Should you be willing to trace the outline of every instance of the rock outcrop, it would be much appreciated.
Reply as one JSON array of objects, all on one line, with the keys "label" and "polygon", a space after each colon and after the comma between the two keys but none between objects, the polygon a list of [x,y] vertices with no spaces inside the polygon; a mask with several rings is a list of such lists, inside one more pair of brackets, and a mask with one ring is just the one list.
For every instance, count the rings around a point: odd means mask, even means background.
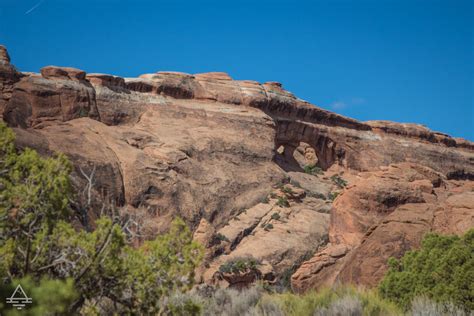
[{"label": "rock outcrop", "polygon": [[[198,272],[200,281],[222,283],[227,280],[241,284],[244,280],[229,275],[216,281],[215,275],[221,265],[234,258],[252,255],[260,264],[245,281],[259,276],[270,282],[276,282],[295,272],[291,280],[293,289],[300,291],[336,282],[352,282],[372,286],[383,276],[388,256],[400,256],[407,250],[417,246],[425,232],[461,233],[473,226],[474,143],[435,132],[422,126],[381,121],[361,122],[324,110],[296,97],[276,82],[261,83],[245,80],[234,80],[225,73],[190,74],[175,72],[160,72],[142,75],[137,78],[123,78],[106,74],[87,74],[77,68],[45,66],[39,74],[18,72],[11,64],[5,48],[0,46],[0,114],[5,122],[15,130],[18,147],[33,147],[45,156],[59,151],[65,153],[75,166],[72,177],[78,196],[74,207],[83,226],[92,226],[102,203],[115,205],[123,216],[134,217],[141,225],[141,238],[150,238],[166,229],[175,216],[183,217],[193,229],[195,238],[206,247],[206,257]],[[89,184],[93,185],[91,200],[82,193]]]},{"label": "rock outcrop", "polygon": [[20,80],[21,75],[10,62],[10,57],[5,47],[0,44],[0,119],[3,114],[4,109],[8,101],[11,97],[14,84]]},{"label": "rock outcrop", "polygon": [[40,128],[47,126],[56,121],[68,121],[82,117],[89,117],[95,119],[99,119],[95,99],[95,91],[90,83],[85,80],[85,72],[74,68],[64,68],[49,66],[41,69],[41,76],[35,75],[26,76],[15,84],[12,95],[3,112],[4,118],[11,126],[19,126],[23,128],[33,127]]},{"label": "rock outcrop", "polygon": [[216,273],[221,265],[236,258],[252,257],[262,263],[260,274],[266,281],[275,281],[277,276],[287,273],[294,263],[314,252],[315,248],[326,243],[329,223],[329,214],[331,203],[320,198],[311,197],[303,189],[287,184],[273,190],[264,201],[236,215],[223,227],[215,232],[220,240],[215,246],[211,248],[216,255],[208,261],[209,267],[203,277],[206,282],[215,282]]},{"label": "rock outcrop", "polygon": [[461,234],[474,226],[474,183],[470,181],[459,181],[447,180],[445,176],[427,167],[409,163],[403,163],[383,167],[378,171],[359,173],[352,183],[334,202],[331,217],[329,232],[329,244],[301,266],[292,277],[293,289],[300,292],[312,288],[333,284],[337,282],[348,283],[359,283],[371,286],[375,286],[385,273],[387,260],[391,257],[399,258],[408,250],[419,246],[422,238],[428,232],[437,232],[447,234]]}]

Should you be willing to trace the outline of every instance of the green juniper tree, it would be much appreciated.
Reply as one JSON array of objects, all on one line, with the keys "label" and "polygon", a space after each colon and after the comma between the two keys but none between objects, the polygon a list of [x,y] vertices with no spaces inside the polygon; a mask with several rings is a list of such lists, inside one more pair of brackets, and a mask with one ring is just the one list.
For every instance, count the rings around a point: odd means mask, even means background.
[{"label": "green juniper tree", "polygon": [[404,308],[408,309],[413,299],[418,296],[425,296],[437,302],[444,303],[448,302],[463,307],[468,311],[474,310],[474,229],[471,229],[462,236],[445,236],[431,233],[426,235],[422,242],[421,249],[407,252],[399,261],[391,257],[389,263],[390,267],[385,277],[380,284],[379,289],[382,296],[395,302]]}]

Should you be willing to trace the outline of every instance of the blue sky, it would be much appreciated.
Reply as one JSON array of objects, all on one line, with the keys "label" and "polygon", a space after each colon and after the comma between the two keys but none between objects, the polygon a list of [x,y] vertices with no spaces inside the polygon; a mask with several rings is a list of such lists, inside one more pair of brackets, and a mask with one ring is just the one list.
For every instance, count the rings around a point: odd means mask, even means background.
[{"label": "blue sky", "polygon": [[355,1],[332,0],[322,1],[190,1],[36,0],[0,0],[0,43],[7,46],[14,64],[22,71],[37,71],[45,65],[73,66],[91,72],[101,72],[124,76],[133,76],[163,70],[172,70],[192,73],[212,71],[226,71],[234,78],[282,82],[285,88],[300,97],[324,108],[361,120],[380,119],[424,124],[432,129],[474,141],[474,1],[399,0]]}]

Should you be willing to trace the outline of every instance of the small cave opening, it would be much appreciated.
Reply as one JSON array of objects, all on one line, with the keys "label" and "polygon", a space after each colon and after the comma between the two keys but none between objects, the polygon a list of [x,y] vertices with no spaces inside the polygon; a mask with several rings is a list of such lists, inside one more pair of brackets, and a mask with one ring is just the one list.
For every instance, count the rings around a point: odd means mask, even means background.
[{"label": "small cave opening", "polygon": [[304,172],[304,167],[295,159],[294,154],[296,148],[290,144],[278,144],[275,151],[274,160],[280,168],[287,172]]},{"label": "small cave opening", "polygon": [[331,154],[330,156],[330,160],[327,159],[327,150],[318,152],[314,147],[304,142],[300,142],[296,144],[290,143],[277,143],[274,160],[281,168],[287,172],[293,171],[294,172],[304,172],[306,166],[317,167],[326,170],[334,164],[335,160]]},{"label": "small cave opening", "polygon": [[325,171],[330,168],[333,164],[342,162],[344,158],[344,150],[338,147],[337,144],[327,137],[317,137],[311,141],[306,139],[300,140],[277,140],[275,144],[275,149],[274,160],[281,168],[287,172],[303,172],[306,166],[318,167]]}]

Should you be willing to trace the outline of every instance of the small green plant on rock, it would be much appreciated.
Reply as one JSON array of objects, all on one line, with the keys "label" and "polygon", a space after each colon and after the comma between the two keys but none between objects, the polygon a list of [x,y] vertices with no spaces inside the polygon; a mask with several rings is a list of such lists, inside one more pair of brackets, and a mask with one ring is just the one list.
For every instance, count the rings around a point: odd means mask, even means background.
[{"label": "small green plant on rock", "polygon": [[239,273],[244,272],[250,270],[255,270],[259,264],[258,260],[250,256],[248,257],[237,257],[229,260],[225,263],[223,264],[219,267],[219,271],[222,273]]},{"label": "small green plant on rock", "polygon": [[277,199],[276,205],[280,206],[281,207],[285,207],[285,208],[290,206],[288,199],[285,197],[278,197],[278,201]]},{"label": "small green plant on rock", "polygon": [[272,214],[271,219],[275,220],[279,220],[281,217],[279,213],[276,212]]},{"label": "small green plant on rock", "polygon": [[301,183],[293,179],[290,179],[290,184],[294,186],[294,187],[301,188],[302,188]]},{"label": "small green plant on rock", "polygon": [[223,241],[230,242],[230,241],[226,236],[221,233],[217,233],[215,236],[215,238],[221,242]]},{"label": "small green plant on rock", "polygon": [[343,179],[343,178],[338,175],[333,175],[332,177],[331,175],[331,180],[332,180],[334,184],[336,184],[339,188],[343,188],[347,186],[347,181]]},{"label": "small green plant on rock", "polygon": [[265,231],[268,231],[274,228],[273,224],[269,223],[265,225],[264,228]]},{"label": "small green plant on rock", "polygon": [[286,194],[292,194],[295,192],[290,188],[292,187],[289,187],[285,186],[281,188],[281,191]]},{"label": "small green plant on rock", "polygon": [[339,194],[339,192],[330,192],[328,195],[328,199],[332,201],[334,201],[337,197]]},{"label": "small green plant on rock", "polygon": [[327,200],[327,197],[323,194],[318,192],[312,193],[314,192],[308,192],[305,194],[309,197],[312,197],[318,199]]},{"label": "small green plant on rock", "polygon": [[312,175],[318,175],[323,174],[323,170],[315,165],[305,165],[303,169],[305,173]]}]

